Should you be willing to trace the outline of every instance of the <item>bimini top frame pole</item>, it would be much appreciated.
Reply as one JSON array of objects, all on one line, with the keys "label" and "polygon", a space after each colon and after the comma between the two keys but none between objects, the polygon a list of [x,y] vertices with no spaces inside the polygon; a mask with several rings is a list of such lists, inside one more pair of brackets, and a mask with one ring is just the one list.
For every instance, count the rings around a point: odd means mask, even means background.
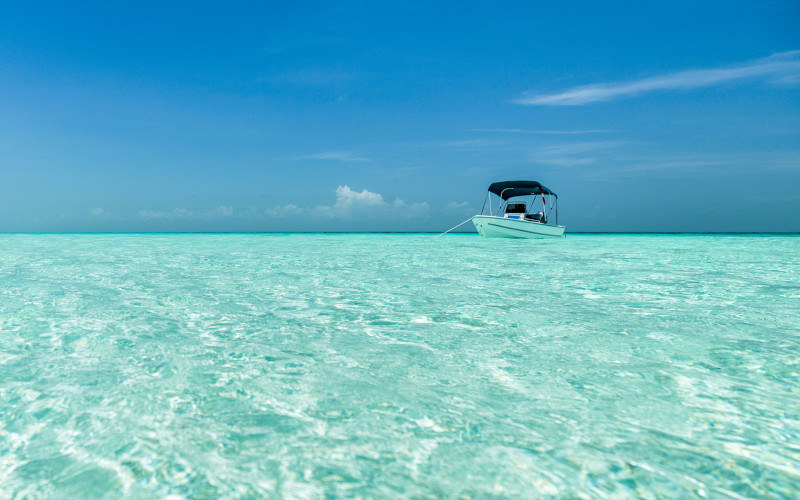
[{"label": "bimini top frame pole", "polygon": [[481,210],[481,214],[482,216],[485,208],[486,202],[489,197],[489,193],[487,193],[487,195],[484,201],[484,203]]}]

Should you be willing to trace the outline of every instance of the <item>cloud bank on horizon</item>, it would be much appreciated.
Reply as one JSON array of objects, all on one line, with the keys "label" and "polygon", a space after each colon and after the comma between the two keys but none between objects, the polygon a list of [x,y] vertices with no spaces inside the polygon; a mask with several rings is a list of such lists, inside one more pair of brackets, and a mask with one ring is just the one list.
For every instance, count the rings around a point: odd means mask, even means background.
[{"label": "cloud bank on horizon", "polygon": [[339,185],[336,190],[336,202],[332,205],[326,205],[303,207],[292,204],[266,209],[264,212],[267,217],[279,217],[310,215],[328,219],[350,218],[356,216],[369,218],[378,216],[391,218],[420,216],[428,213],[429,207],[428,202],[418,202],[409,204],[397,197],[392,203],[386,202],[381,194],[364,189],[360,192],[352,190],[348,185]]},{"label": "cloud bank on horizon", "polygon": [[[133,218],[140,220],[218,220],[227,218],[260,219],[280,218],[302,216],[313,216],[326,219],[345,219],[357,216],[363,218],[379,217],[404,218],[427,214],[430,206],[427,202],[415,202],[410,204],[399,198],[391,202],[386,201],[381,194],[364,189],[360,191],[353,190],[347,185],[339,185],[335,191],[336,201],[333,205],[300,206],[293,204],[281,205],[261,210],[254,207],[244,210],[238,210],[231,206],[223,205],[212,209],[202,210],[192,210],[180,207],[168,211],[160,210],[139,210]],[[109,217],[111,213],[100,207],[96,207],[88,212],[91,217]],[[451,202],[444,206],[449,209],[466,207],[466,203]],[[120,220],[127,220],[125,216],[116,216]]]},{"label": "cloud bank on horizon", "polygon": [[515,100],[515,103],[528,106],[576,106],[631,97],[650,92],[676,90],[686,90],[726,84],[731,82],[764,79],[776,84],[793,85],[800,84],[800,49],[780,53],[743,64],[726,68],[683,71],[626,82],[593,84],[573,87],[557,93],[531,95]]}]

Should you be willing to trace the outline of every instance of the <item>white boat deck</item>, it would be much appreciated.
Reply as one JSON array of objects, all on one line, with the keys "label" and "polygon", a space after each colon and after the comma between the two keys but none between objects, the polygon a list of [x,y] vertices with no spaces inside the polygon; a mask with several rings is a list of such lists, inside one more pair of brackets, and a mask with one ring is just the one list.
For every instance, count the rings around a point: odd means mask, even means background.
[{"label": "white boat deck", "polygon": [[550,225],[534,221],[524,220],[519,218],[482,215],[476,215],[471,219],[480,235],[486,237],[527,238],[541,238],[562,237],[566,226]]}]

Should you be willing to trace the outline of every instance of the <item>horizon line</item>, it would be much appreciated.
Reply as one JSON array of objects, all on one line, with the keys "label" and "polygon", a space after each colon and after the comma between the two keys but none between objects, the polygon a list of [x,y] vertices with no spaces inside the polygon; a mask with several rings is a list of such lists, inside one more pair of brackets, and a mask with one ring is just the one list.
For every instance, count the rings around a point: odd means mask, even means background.
[{"label": "horizon line", "polygon": [[[431,231],[44,231],[22,232],[0,232],[0,236],[5,235],[255,235],[259,234],[268,235],[346,235],[369,234],[391,234],[402,235],[425,234],[437,235],[442,233]],[[564,234],[575,235],[800,235],[800,231],[575,231]],[[460,231],[447,233],[453,235],[480,235],[475,231]]]}]

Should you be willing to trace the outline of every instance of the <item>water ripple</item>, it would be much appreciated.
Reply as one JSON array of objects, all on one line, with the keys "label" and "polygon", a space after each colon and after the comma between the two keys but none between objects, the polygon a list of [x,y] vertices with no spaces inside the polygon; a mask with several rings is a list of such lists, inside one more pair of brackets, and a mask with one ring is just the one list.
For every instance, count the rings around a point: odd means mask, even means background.
[{"label": "water ripple", "polygon": [[749,497],[796,498],[800,474],[800,274],[800,237],[574,236],[558,241],[491,241],[472,236],[312,235],[3,235],[0,239],[0,493],[2,498],[125,497],[477,497],[494,496]]}]

